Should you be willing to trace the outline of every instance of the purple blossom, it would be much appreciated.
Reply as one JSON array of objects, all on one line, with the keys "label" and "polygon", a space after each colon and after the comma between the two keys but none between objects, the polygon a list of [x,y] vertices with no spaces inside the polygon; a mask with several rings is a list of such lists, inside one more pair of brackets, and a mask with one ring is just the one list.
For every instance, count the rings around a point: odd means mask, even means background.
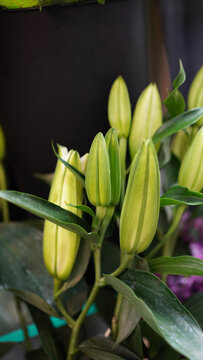
[{"label": "purple blossom", "polygon": [[[188,243],[189,251],[191,255],[200,259],[203,260],[203,217],[198,217],[194,219],[191,218],[191,213],[187,212],[183,215],[182,222],[182,226],[181,230],[180,235],[181,240]],[[188,276],[188,277],[177,275],[169,275],[167,280],[168,285],[174,293],[179,299],[181,301],[183,301],[190,297],[194,293],[203,291],[203,277],[197,276]]]}]

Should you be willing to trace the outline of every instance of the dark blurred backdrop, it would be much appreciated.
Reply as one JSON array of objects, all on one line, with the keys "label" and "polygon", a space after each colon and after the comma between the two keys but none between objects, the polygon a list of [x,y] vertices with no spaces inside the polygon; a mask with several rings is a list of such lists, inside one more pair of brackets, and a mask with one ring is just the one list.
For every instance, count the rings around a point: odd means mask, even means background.
[{"label": "dark blurred backdrop", "polygon": [[[0,119],[6,135],[7,143],[7,168],[9,179],[9,188],[31,193],[44,197],[48,197],[48,186],[33,177],[33,172],[46,173],[54,170],[56,160],[51,147],[51,139],[70,148],[77,148],[81,155],[87,151],[96,132],[101,131],[105,132],[108,128],[107,113],[108,96],[111,84],[118,75],[122,74],[128,85],[133,109],[139,94],[150,80],[162,81],[165,75],[166,80],[162,85],[162,90],[171,85],[169,73],[173,79],[179,70],[178,58],[182,59],[187,75],[187,81],[182,90],[185,96],[193,77],[203,62],[203,8],[200,0],[169,0],[157,1],[129,0],[109,1],[103,6],[93,3],[91,4],[44,8],[42,12],[38,10],[20,11],[0,11]],[[157,75],[161,68],[162,74]],[[164,69],[159,65],[164,63]]]}]

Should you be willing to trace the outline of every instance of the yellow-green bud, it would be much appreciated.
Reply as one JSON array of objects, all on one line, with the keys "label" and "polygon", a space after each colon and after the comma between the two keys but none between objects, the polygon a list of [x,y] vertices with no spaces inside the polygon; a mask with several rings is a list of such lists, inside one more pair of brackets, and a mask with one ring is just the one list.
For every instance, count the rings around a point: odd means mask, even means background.
[{"label": "yellow-green bud", "polygon": [[180,162],[181,162],[185,154],[189,144],[188,134],[183,130],[179,130],[175,135],[172,141],[171,146],[172,153],[177,157]]},{"label": "yellow-green bud", "polygon": [[[203,66],[202,66],[194,78],[190,87],[188,95],[188,109],[191,109],[199,107],[203,107]],[[203,125],[203,117],[201,117],[196,124],[199,125],[197,126]]]},{"label": "yellow-green bud", "polygon": [[155,234],[157,227],[159,215],[160,201],[160,175],[158,161],[156,151],[154,146],[152,140],[148,139],[142,145],[135,156],[132,163],[122,209],[120,223],[120,246],[123,254],[133,254],[142,252],[149,246]]},{"label": "yellow-green bud", "polygon": [[[133,116],[132,126],[130,134],[129,143],[130,154],[132,159],[144,140],[152,137],[156,131],[162,124],[162,114],[161,101],[159,93],[156,84],[149,84],[144,90],[141,94],[137,102]],[[155,147],[158,150],[159,145]]]},{"label": "yellow-green bud", "polygon": [[107,133],[105,137],[107,145],[107,147],[109,155],[110,166],[111,182],[111,198],[110,205],[115,207],[118,203],[120,199],[121,187],[121,167],[120,156],[118,140],[117,133],[115,129],[111,128]]},{"label": "yellow-green bud", "polygon": [[178,181],[179,185],[184,186],[188,188],[193,191],[200,191],[203,187],[203,126],[197,133],[191,145],[187,151],[184,157],[180,168],[179,173]]},{"label": "yellow-green bud", "polygon": [[88,198],[91,203],[96,206],[101,206],[105,207],[110,204],[111,196],[111,183],[110,168],[109,157],[106,142],[104,137],[102,133],[98,133],[94,139],[91,146],[87,161],[85,176],[85,185]]},{"label": "yellow-green bud", "polygon": [[123,136],[127,138],[129,134],[131,123],[131,107],[129,95],[128,90],[126,84],[124,80],[120,75],[114,82],[112,85],[109,96],[108,107],[108,116],[110,125],[117,130],[117,133],[119,138]]},{"label": "yellow-green bud", "polygon": [[[70,275],[74,265],[76,258],[80,242],[80,237],[76,234],[60,227],[49,221],[45,220],[43,243],[43,251],[44,261],[48,271],[55,278],[62,280],[66,280]],[[78,205],[82,204],[82,185],[72,172],[58,159],[50,191],[49,201],[80,216],[81,216],[81,211],[67,204]],[[66,147],[59,146],[59,156],[79,170],[81,172],[81,167],[79,155],[77,152],[72,150],[68,152]]]},{"label": "yellow-green bud", "polygon": [[3,130],[1,126],[0,127],[0,161],[2,161],[4,159],[5,155],[5,138]]}]

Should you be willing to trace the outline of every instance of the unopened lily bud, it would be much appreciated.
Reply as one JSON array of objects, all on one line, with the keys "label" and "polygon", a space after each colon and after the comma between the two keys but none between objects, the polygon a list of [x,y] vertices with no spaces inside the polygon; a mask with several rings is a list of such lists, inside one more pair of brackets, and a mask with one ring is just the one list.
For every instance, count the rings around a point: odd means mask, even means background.
[{"label": "unopened lily bud", "polygon": [[178,181],[179,185],[184,186],[188,188],[193,191],[200,191],[203,187],[203,126],[197,133],[191,145],[187,151],[184,157],[180,168],[179,173]]},{"label": "unopened lily bud", "polygon": [[[190,87],[188,95],[188,109],[191,109],[199,107],[203,107],[203,66],[202,66],[194,78]],[[196,124],[199,125],[197,126],[203,125],[203,117],[201,118],[200,118]]]},{"label": "unopened lily bud", "polygon": [[1,126],[0,127],[0,161],[2,161],[4,159],[5,155],[5,138],[3,130]]},{"label": "unopened lily bud", "polygon": [[[46,220],[45,221],[43,243],[43,253],[45,265],[52,276],[60,280],[66,280],[69,276],[74,266],[80,242],[80,237],[76,234],[53,223]],[[81,216],[81,211],[67,204],[78,205],[82,204],[82,186],[80,182],[70,170],[58,159],[50,191],[49,201],[80,216]],[[81,167],[79,155],[76,151],[72,150],[68,152],[66,147],[59,146],[59,156],[79,170],[81,172]]]},{"label": "unopened lily bud", "polygon": [[111,88],[109,97],[108,106],[108,116],[110,125],[117,130],[118,137],[125,137],[127,138],[129,134],[131,123],[131,107],[129,95],[128,90],[126,84],[124,80],[120,75],[114,82]]},{"label": "unopened lily bud", "polygon": [[[133,116],[132,125],[130,134],[129,143],[130,154],[132,159],[144,140],[152,137],[156,131],[162,124],[162,114],[161,101],[159,93],[156,84],[150,84],[144,90],[141,94],[137,102]],[[157,150],[160,145],[156,146]]]},{"label": "unopened lily bud", "polygon": [[152,140],[148,139],[142,145],[134,157],[131,167],[124,201],[121,213],[120,226],[120,246],[123,254],[133,254],[142,252],[149,246],[155,234],[157,227],[159,215],[160,199],[160,175],[158,161],[156,151],[154,146]]},{"label": "unopened lily bud", "polygon": [[94,139],[91,146],[87,161],[85,176],[85,185],[88,199],[93,205],[98,206],[106,207],[110,204],[111,196],[111,185],[110,168],[109,157],[106,142],[104,137],[102,133],[98,133]]},{"label": "unopened lily bud", "polygon": [[111,128],[107,133],[105,137],[107,145],[107,147],[109,155],[110,166],[111,182],[111,198],[110,205],[115,207],[118,203],[120,199],[121,187],[121,167],[120,156],[118,140],[117,133],[115,129]]},{"label": "unopened lily bud", "polygon": [[175,135],[172,141],[171,146],[172,153],[176,156],[179,161],[181,162],[187,150],[189,141],[188,136],[188,134],[183,130],[179,130]]}]

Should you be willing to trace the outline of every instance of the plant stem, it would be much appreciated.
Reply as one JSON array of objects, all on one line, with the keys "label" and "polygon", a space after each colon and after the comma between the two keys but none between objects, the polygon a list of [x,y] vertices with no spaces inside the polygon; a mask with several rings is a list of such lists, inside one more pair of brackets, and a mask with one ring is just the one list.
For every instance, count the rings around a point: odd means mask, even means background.
[{"label": "plant stem", "polygon": [[[9,210],[8,202],[7,201],[2,199],[1,201],[2,209],[2,214],[3,222],[9,222],[10,219]],[[7,188],[7,183],[5,171],[4,167],[1,161],[0,163],[0,186],[1,190],[6,190]]]},{"label": "plant stem", "polygon": [[[185,206],[179,206],[175,215],[172,223],[167,232],[160,242],[153,248],[147,256],[146,259],[149,260],[164,246],[167,241],[176,230],[178,226],[181,219],[183,213],[185,209]],[[169,247],[171,246],[169,243]],[[174,247],[174,244],[173,245]]]},{"label": "plant stem", "polygon": [[62,302],[60,298],[60,294],[57,294],[57,293],[59,290],[61,283],[58,279],[55,278],[54,281],[54,300],[56,304],[57,307],[64,317],[67,323],[70,328],[73,328],[75,324],[75,321],[67,311],[64,307]]},{"label": "plant stem", "polygon": [[127,138],[123,137],[122,136],[119,140],[120,155],[121,161],[121,191],[120,204],[120,208],[122,208],[123,200],[124,200],[125,188],[126,169],[126,158],[127,142]]},{"label": "plant stem", "polygon": [[118,331],[118,320],[119,316],[122,303],[123,296],[119,293],[118,292],[114,314],[112,320],[112,339],[115,340],[116,340],[117,335]]}]

